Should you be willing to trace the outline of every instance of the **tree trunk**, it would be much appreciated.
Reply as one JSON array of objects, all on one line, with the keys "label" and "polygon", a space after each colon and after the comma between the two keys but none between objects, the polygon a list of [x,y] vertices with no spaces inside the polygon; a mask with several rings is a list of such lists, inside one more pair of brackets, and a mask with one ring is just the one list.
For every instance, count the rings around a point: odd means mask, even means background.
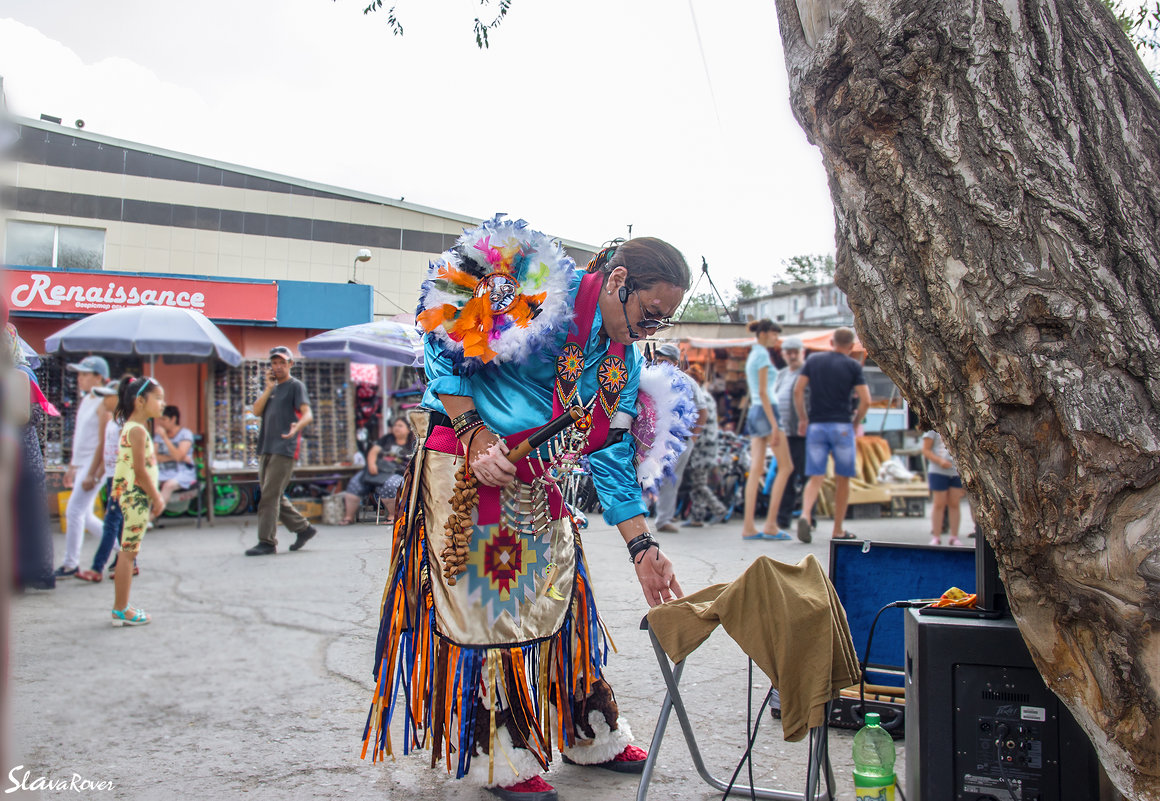
[{"label": "tree trunk", "polygon": [[863,343],[917,409],[944,435],[979,506],[980,528],[994,547],[1015,617],[1042,675],[1084,726],[1113,782],[1131,799],[1160,799],[1160,96],[1127,40],[1099,0],[777,0],[795,115],[823,154],[836,211],[838,283],[848,294]]}]

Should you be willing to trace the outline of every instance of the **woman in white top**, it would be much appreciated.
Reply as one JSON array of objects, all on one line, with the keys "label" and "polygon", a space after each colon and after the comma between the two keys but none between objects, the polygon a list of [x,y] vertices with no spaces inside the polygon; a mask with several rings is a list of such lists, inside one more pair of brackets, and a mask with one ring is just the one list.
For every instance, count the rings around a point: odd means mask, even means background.
[{"label": "woman in white top", "polygon": [[[755,334],[756,340],[747,359],[746,370],[750,406],[746,421],[746,426],[751,444],[751,463],[745,490],[745,514],[741,538],[748,540],[789,540],[791,535],[776,528],[776,517],[787,482],[793,471],[793,465],[786,437],[780,430],[779,412],[773,388],[777,372],[768,351],[780,344],[780,326],[766,318],[749,323],[749,330]],[[757,494],[765,476],[765,461],[767,448],[772,448],[776,461],[776,477],[770,493],[768,515],[762,531],[757,531],[755,523]]]},{"label": "woman in white top", "polygon": [[960,476],[939,433],[933,430],[926,430],[922,438],[922,452],[928,463],[928,484],[931,492],[932,506],[932,526],[931,545],[941,545],[941,529],[945,511],[949,524],[950,534],[949,545],[957,546],[962,544],[958,537],[961,513],[960,509],[965,493]]}]

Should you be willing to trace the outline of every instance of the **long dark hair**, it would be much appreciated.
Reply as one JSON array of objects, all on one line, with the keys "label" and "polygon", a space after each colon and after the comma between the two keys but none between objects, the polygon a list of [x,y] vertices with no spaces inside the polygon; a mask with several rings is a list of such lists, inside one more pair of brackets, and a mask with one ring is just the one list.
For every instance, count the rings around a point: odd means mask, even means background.
[{"label": "long dark hair", "polygon": [[134,378],[127,376],[121,379],[118,389],[118,400],[114,415],[116,422],[123,425],[135,411],[137,398],[151,393],[160,388],[160,384],[151,377]]},{"label": "long dark hair", "polygon": [[407,425],[408,433],[407,441],[405,446],[409,453],[415,451],[416,442],[416,438],[414,430],[407,419],[403,415],[398,415],[391,420],[387,430],[393,435],[393,428],[396,423],[403,422]]},{"label": "long dark hair", "polygon": [[587,272],[600,272],[606,276],[618,267],[624,266],[628,272],[627,283],[630,290],[648,289],[658,283],[668,283],[687,291],[691,288],[691,273],[683,255],[674,246],[660,239],[649,237],[640,237],[625,241],[615,240],[600,250],[588,264]]}]

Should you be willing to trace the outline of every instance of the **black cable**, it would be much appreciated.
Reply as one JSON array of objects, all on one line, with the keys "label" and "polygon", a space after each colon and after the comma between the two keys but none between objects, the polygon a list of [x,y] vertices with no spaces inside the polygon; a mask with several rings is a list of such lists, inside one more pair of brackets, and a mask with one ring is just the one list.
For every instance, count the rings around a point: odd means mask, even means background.
[{"label": "black cable", "polygon": [[383,293],[372,286],[373,291],[378,295],[397,308],[404,314],[410,314],[414,313],[405,309],[388,296]]},{"label": "black cable", "polygon": [[701,277],[698,277],[691,290],[687,293],[685,302],[681,309],[681,312],[677,320],[678,323],[682,322],[686,312],[692,300],[692,298],[696,296],[696,292],[699,287]]},{"label": "black cable", "polygon": [[743,765],[748,761],[750,794],[752,799],[756,799],[752,769],[752,749],[758,733],[763,712],[772,697],[774,689],[771,685],[760,708],[759,708],[756,722],[752,722],[752,687],[753,661],[749,658],[748,666],[749,683],[747,693],[747,729],[748,742],[745,752],[734,771],[722,797],[722,801],[728,798],[732,790]]},{"label": "black cable", "polygon": [[997,753],[997,757],[999,764],[999,769],[1000,775],[1007,787],[1008,792],[1012,799],[1021,797],[1021,793],[1017,794],[1015,789],[1010,779],[1006,774],[1005,767],[1003,760],[1002,749],[1002,736],[996,739]]},{"label": "black cable", "polygon": [[[692,299],[696,297],[696,293],[702,278],[706,278],[716,298],[715,302],[719,303],[730,323],[740,322],[736,317],[733,310],[724,300],[709,274],[706,260],[702,256],[702,271],[692,288],[686,295],[687,299],[681,310],[677,320],[678,323],[682,321]],[[718,312],[718,322],[721,316]]]},{"label": "black cable", "polygon": [[865,708],[865,694],[866,672],[873,636],[878,620],[884,611],[894,608],[920,608],[930,605],[934,601],[927,599],[895,601],[879,609],[874,618],[868,633],[867,644],[863,657],[860,663],[859,702],[858,713],[864,718],[866,713]]},{"label": "black cable", "polygon": [[859,699],[860,702],[858,712],[864,722],[866,712],[865,699],[866,670],[875,628],[882,613],[889,609],[896,608],[900,608],[899,604],[904,602],[892,602],[878,610],[874,618],[868,633],[866,648],[860,666]]},{"label": "black cable", "polygon": [[[867,645],[862,659],[860,663],[859,702],[858,712],[864,722],[866,713],[865,698],[866,671],[875,628],[882,613],[889,609],[896,608],[919,608],[930,605],[934,601],[926,599],[916,600],[898,601],[890,603],[878,610],[873,620],[867,636]],[[906,797],[896,777],[895,786],[900,797],[900,801],[906,801]],[[1000,769],[1002,770],[1003,765],[1000,761]]]}]

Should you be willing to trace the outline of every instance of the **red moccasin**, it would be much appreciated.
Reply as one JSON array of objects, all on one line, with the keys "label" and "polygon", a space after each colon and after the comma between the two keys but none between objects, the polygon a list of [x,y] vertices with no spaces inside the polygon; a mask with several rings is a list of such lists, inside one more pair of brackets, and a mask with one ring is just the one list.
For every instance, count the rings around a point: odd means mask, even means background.
[{"label": "red moccasin", "polygon": [[622,752],[614,758],[613,762],[626,762],[631,763],[638,762],[642,763],[647,760],[648,754],[645,750],[631,744],[626,746]]},{"label": "red moccasin", "polygon": [[[648,757],[648,752],[634,745],[627,745],[621,753],[609,761],[591,764],[585,766],[602,768],[621,773],[631,773],[638,774],[643,772],[644,765]],[[564,754],[564,762],[568,764],[578,764]]]},{"label": "red moccasin", "polygon": [[506,787],[488,787],[487,790],[505,801],[557,801],[558,797],[555,788],[539,776],[537,776]]}]

